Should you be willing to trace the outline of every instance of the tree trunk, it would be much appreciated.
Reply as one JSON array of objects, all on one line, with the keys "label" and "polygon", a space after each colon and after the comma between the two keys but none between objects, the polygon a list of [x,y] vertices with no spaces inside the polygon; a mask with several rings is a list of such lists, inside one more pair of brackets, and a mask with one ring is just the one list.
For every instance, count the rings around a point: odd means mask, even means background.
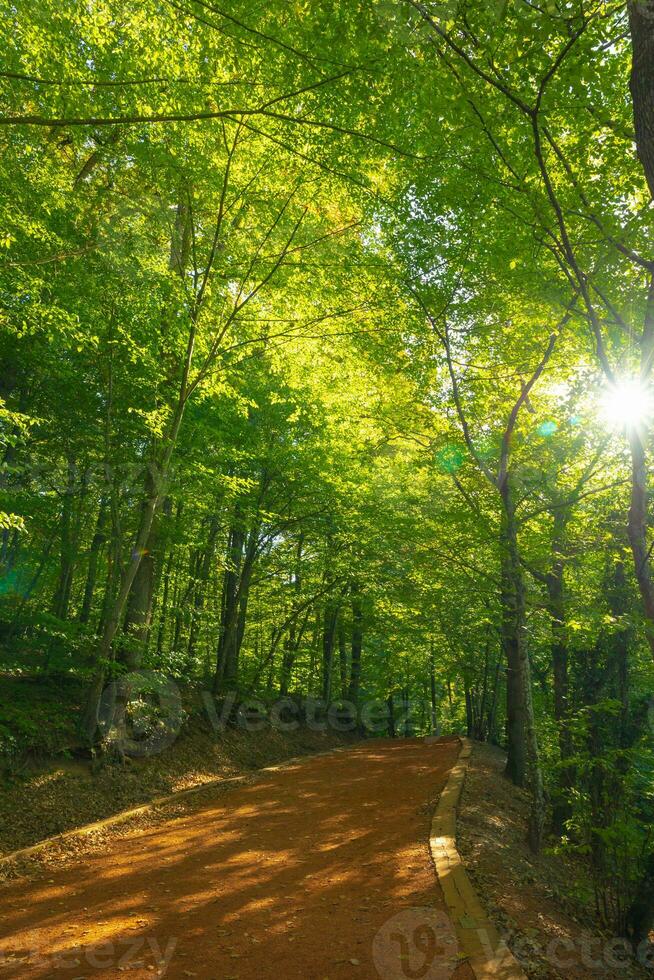
[{"label": "tree trunk", "polygon": [[490,639],[487,637],[484,650],[484,671],[482,685],[482,689],[477,718],[475,723],[473,737],[479,741],[485,741],[486,737],[485,724],[485,719],[488,696],[488,683],[490,648]]},{"label": "tree trunk", "polygon": [[344,700],[347,696],[348,684],[348,663],[346,641],[345,626],[342,619],[342,609],[338,617],[338,638],[339,660],[340,686],[341,696]]},{"label": "tree trunk", "polygon": [[496,716],[497,711],[498,695],[500,684],[500,676],[502,665],[502,654],[498,655],[495,671],[492,696],[489,709],[488,718],[488,737],[489,741],[496,745],[499,740],[496,729]]},{"label": "tree trunk", "polygon": [[94,737],[98,724],[98,714],[102,690],[104,685],[105,667],[110,658],[111,651],[131,589],[145,551],[156,512],[163,497],[162,490],[162,479],[167,474],[173,442],[164,457],[164,470],[158,470],[153,481],[153,492],[145,502],[141,512],[140,521],[130,559],[122,574],[116,596],[108,605],[104,628],[97,652],[97,670],[88,695],[87,703],[82,722],[83,729],[90,740]]},{"label": "tree trunk", "polygon": [[[162,511],[160,510],[153,521],[128,598],[123,627],[123,631],[127,642],[118,649],[117,659],[129,670],[136,670],[139,666],[148,641],[152,617],[156,577],[156,566],[159,559],[158,552],[161,530]],[[154,494],[155,490],[150,473],[147,473],[144,491],[146,500]]]},{"label": "tree trunk", "polygon": [[654,89],[654,0],[629,0],[628,8],[632,47],[632,67],[630,79],[630,88],[632,99],[636,141],[638,156],[642,165],[651,195],[654,199],[654,100],[652,96]]},{"label": "tree trunk", "polygon": [[193,664],[205,601],[207,585],[210,576],[211,568],[214,557],[219,526],[218,516],[213,516],[210,521],[207,539],[204,552],[198,568],[197,580],[195,584],[189,636],[187,650],[187,659],[189,666]]},{"label": "tree trunk", "polygon": [[171,581],[173,577],[173,571],[175,564],[175,543],[177,539],[176,533],[179,528],[183,511],[183,502],[178,500],[174,520],[174,533],[169,544],[167,557],[162,559],[162,574],[163,588],[160,603],[160,608],[157,632],[156,651],[157,660],[161,657],[164,647],[165,633],[169,615]]},{"label": "tree trunk", "polygon": [[502,638],[507,665],[507,709],[508,753],[506,771],[517,786],[530,785],[531,802],[528,838],[530,848],[536,853],[540,849],[545,819],[545,800],[533,708],[530,669],[526,638],[525,590],[518,544],[517,527],[508,473],[500,489],[503,506],[501,533],[501,554]]},{"label": "tree trunk", "polygon": [[436,681],[435,662],[435,651],[433,638],[430,641],[430,651],[429,674],[430,686],[431,732],[435,735],[439,735],[438,714],[438,707]]},{"label": "tree trunk", "polygon": [[[114,640],[118,632],[130,593],[148,543],[154,520],[163,501],[172,457],[175,450],[189,394],[189,382],[194,353],[199,309],[195,307],[190,319],[185,353],[179,365],[179,386],[169,425],[149,463],[146,484],[146,497],[141,510],[139,523],[128,563],[123,570],[115,596],[107,606],[102,635],[96,651],[96,672],[89,691],[82,721],[82,727],[88,738],[93,740],[98,726],[98,715],[105,674],[106,664],[110,658]],[[177,208],[177,222],[171,239],[170,266],[182,278],[186,269],[180,263],[187,261],[191,229],[191,217],[182,188]]]},{"label": "tree trunk", "polygon": [[[629,747],[629,668],[630,628],[627,624],[618,629],[611,632],[608,641],[609,666],[615,688],[615,693],[621,704],[620,727],[618,742],[622,749]],[[616,620],[621,619],[623,624],[628,623],[627,615],[629,611],[629,588],[621,550],[616,556],[610,555],[606,578],[606,594],[611,614]],[[616,535],[619,543],[620,538]]]},{"label": "tree trunk", "polygon": [[[628,9],[632,46],[632,67],[630,81],[637,151],[652,198],[654,198],[654,62],[654,0],[629,0]],[[644,609],[647,642],[654,657],[654,590],[649,563],[649,553],[647,545],[648,503],[648,478],[644,436],[634,425],[629,433],[632,462],[632,480],[628,532],[638,585]],[[641,380],[646,383],[651,376],[654,357],[654,276],[651,276],[641,346]]]},{"label": "tree trunk", "polygon": [[67,468],[67,484],[63,495],[60,528],[60,561],[58,582],[52,603],[52,614],[62,620],[67,618],[73,579],[74,565],[74,548],[72,522],[73,501],[75,493],[75,487],[76,467],[73,459],[69,458]]},{"label": "tree trunk", "polygon": [[240,578],[245,535],[241,527],[233,526],[229,533],[227,553],[227,566],[224,573],[221,603],[220,631],[214,680],[214,692],[218,693],[228,680],[228,664],[234,664],[234,651],[237,641],[238,619],[238,585]]},{"label": "tree trunk", "polygon": [[627,928],[631,939],[636,947],[647,939],[654,923],[654,855],[650,855],[645,865],[644,872],[631,905],[627,913]]},{"label": "tree trunk", "polygon": [[546,577],[547,604],[551,625],[551,652],[554,692],[554,715],[557,723],[560,760],[562,765],[557,793],[553,802],[552,829],[558,835],[563,833],[565,822],[570,815],[569,793],[574,783],[574,769],[566,763],[572,754],[572,739],[569,724],[569,691],[567,638],[565,628],[565,604],[564,561],[565,533],[567,518],[563,507],[554,510],[554,527],[552,539],[552,560],[550,569]]},{"label": "tree trunk", "polygon": [[[318,692],[320,688],[321,680],[317,663],[319,654],[321,625],[321,618],[320,607],[316,606],[314,622],[310,651],[309,679],[310,693]],[[314,685],[314,678],[316,682]]]},{"label": "tree trunk", "polygon": [[388,733],[391,738],[395,738],[397,733],[396,733],[394,709],[394,697],[392,693],[387,697],[387,705],[389,713],[388,718]]},{"label": "tree trunk", "polygon": [[413,723],[411,717],[410,687],[404,686],[402,694],[403,716],[403,721],[404,737],[411,737],[413,733]]},{"label": "tree trunk", "polygon": [[471,738],[473,734],[473,721],[472,698],[468,681],[464,677],[464,691],[466,714],[466,734],[468,738]]},{"label": "tree trunk", "polygon": [[647,543],[648,515],[648,475],[645,450],[641,435],[634,426],[629,435],[632,465],[631,497],[628,521],[628,535],[633,557],[635,573],[644,609],[646,638],[654,657],[654,588],[649,561],[649,551]]},{"label": "tree trunk", "polygon": [[138,669],[147,644],[151,622],[154,592],[155,558],[153,551],[156,547],[157,532],[155,526],[153,526],[129,594],[123,629],[125,641],[118,649],[117,658],[129,671]]},{"label": "tree trunk", "polygon": [[238,611],[236,644],[233,654],[233,661],[230,672],[235,683],[237,678],[240,653],[243,641],[247,619],[247,614],[250,592],[250,588],[259,546],[260,527],[258,523],[248,534],[238,591]]},{"label": "tree trunk", "polygon": [[[288,693],[292,670],[310,613],[309,606],[302,626],[296,631],[296,618],[292,619],[289,628],[288,636],[284,646],[280,679],[280,697],[285,697]],[[302,558],[304,542],[304,536],[300,533],[297,545],[293,578],[294,593],[292,607],[292,614],[298,610],[302,589]]]},{"label": "tree trunk", "polygon": [[325,702],[329,703],[331,695],[334,643],[338,612],[337,604],[332,600],[327,600],[324,607],[323,624],[323,647],[322,680],[322,696]]},{"label": "tree trunk", "polygon": [[173,635],[170,649],[181,654],[183,628],[189,617],[188,612],[191,599],[194,591],[199,555],[197,549],[192,549],[190,556],[185,586],[183,587],[181,582],[183,575],[181,564],[176,570],[174,600],[173,604],[175,609]]},{"label": "tree trunk", "polygon": [[107,539],[106,531],[107,501],[103,497],[100,501],[94,535],[90,545],[88,567],[82,604],[79,616],[79,622],[85,625],[89,622],[97,578],[98,562],[102,548]]},{"label": "tree trunk", "polygon": [[352,624],[351,653],[350,678],[348,693],[348,699],[356,704],[359,698],[361,674],[361,659],[363,636],[363,610],[359,584],[353,584],[351,590]]},{"label": "tree trunk", "polygon": [[164,644],[164,640],[168,615],[170,583],[174,557],[174,550],[172,546],[166,559],[163,575],[163,589],[160,606],[157,634],[156,652],[158,660],[163,652]]},{"label": "tree trunk", "polygon": [[502,498],[503,504],[501,531],[501,573],[502,645],[507,666],[507,736],[508,744],[506,773],[517,786],[525,786],[527,776],[527,707],[525,694],[528,672],[526,647],[524,586],[519,561],[515,516],[507,484]]}]

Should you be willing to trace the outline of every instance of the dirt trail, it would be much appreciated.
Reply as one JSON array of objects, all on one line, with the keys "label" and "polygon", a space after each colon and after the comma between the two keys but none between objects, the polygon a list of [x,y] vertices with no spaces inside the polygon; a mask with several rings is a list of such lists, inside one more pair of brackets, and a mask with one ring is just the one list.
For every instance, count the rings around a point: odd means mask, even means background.
[{"label": "dirt trail", "polygon": [[[375,740],[332,755],[310,758],[266,776],[184,816],[116,841],[73,866],[58,870],[36,881],[16,880],[0,886],[0,974],[7,977],[108,978],[123,977],[214,978],[218,980],[358,980],[400,980],[404,977],[468,979],[473,976],[466,963],[455,967],[456,950],[442,929],[444,903],[429,855],[428,840],[431,813],[460,747],[457,739],[435,742]],[[433,943],[432,916],[437,916],[438,943]]]}]

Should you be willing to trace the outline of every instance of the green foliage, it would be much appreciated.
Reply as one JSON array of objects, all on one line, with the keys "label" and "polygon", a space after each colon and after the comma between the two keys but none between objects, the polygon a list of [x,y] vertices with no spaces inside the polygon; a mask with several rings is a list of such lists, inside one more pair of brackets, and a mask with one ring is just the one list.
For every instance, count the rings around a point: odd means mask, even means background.
[{"label": "green foliage", "polygon": [[[541,769],[554,808],[566,804],[566,847],[584,854],[592,866],[599,914],[606,924],[625,929],[629,903],[652,849],[650,724],[646,708],[654,678],[642,573],[652,553],[648,512],[638,526],[646,559],[635,561],[625,530],[635,485],[649,511],[650,416],[626,431],[608,425],[600,410],[610,379],[637,375],[650,384],[652,220],[646,181],[634,150],[624,6],[603,3],[372,3],[162,4],[155,0],[19,3],[6,6],[0,79],[0,645],[11,698],[0,716],[2,751],[16,758],[79,739],[72,713],[87,697],[39,699],[57,683],[96,688],[139,667],[165,672],[184,685],[272,700],[279,694],[382,702],[410,716],[407,731],[462,731],[505,744],[509,629],[528,646],[537,753],[531,775]],[[506,573],[508,524],[515,548],[512,583]],[[640,445],[645,466],[639,483],[629,455]]]},{"label": "green foliage", "polygon": [[28,758],[40,760],[65,751],[76,744],[75,720],[74,713],[83,696],[83,687],[76,681],[38,682],[2,677],[0,681],[0,768],[9,773],[18,773]]},{"label": "green foliage", "polygon": [[654,744],[651,737],[645,737],[629,748],[620,747],[616,734],[619,729],[623,706],[613,699],[604,699],[577,712],[572,725],[576,749],[569,761],[574,766],[575,778],[569,797],[571,810],[564,842],[566,847],[589,858],[595,893],[595,905],[603,924],[625,933],[629,926],[629,910],[637,894],[644,868],[654,846]]}]

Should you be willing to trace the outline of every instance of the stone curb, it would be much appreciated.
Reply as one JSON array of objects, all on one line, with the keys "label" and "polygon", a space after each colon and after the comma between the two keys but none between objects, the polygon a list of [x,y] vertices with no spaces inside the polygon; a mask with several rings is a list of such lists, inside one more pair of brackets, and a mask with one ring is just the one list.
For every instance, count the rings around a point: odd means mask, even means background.
[{"label": "stone curb", "polygon": [[430,850],[449,914],[454,924],[461,951],[468,961],[477,980],[492,978],[499,980],[527,980],[526,975],[486,914],[468,876],[456,845],[456,818],[466,772],[474,744],[470,739],[462,738],[458,761],[452,769],[433,816],[430,834]]}]

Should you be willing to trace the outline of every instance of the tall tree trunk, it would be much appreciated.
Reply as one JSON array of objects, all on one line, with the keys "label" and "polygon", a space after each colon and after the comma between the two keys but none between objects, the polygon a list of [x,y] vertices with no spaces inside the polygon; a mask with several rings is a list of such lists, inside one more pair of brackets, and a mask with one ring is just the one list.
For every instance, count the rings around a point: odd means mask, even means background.
[{"label": "tall tree trunk", "polygon": [[473,718],[472,697],[470,687],[467,678],[464,678],[464,691],[466,714],[466,734],[468,738],[472,738],[474,725]]},{"label": "tall tree trunk", "polygon": [[[82,721],[82,727],[88,738],[93,739],[97,731],[99,710],[106,668],[137,573],[146,550],[154,521],[163,502],[172,458],[176,447],[189,395],[190,378],[195,348],[199,309],[197,304],[191,311],[185,352],[179,366],[179,385],[168,426],[149,462],[144,499],[130,557],[121,574],[119,584],[113,599],[108,605],[104,619],[102,635],[96,651],[96,672],[89,691]],[[182,188],[177,209],[177,220],[171,240],[170,267],[181,277],[186,273],[180,262],[187,262],[192,220],[187,204],[187,197]]]},{"label": "tall tree trunk", "polygon": [[[173,570],[175,566],[175,545],[183,511],[183,501],[179,500],[177,504],[171,534],[167,536],[169,542],[166,556],[164,547],[162,545],[160,565],[161,573],[158,577],[157,590],[158,594],[160,582],[163,582],[159,607],[156,646],[156,657],[158,661],[163,653],[166,628],[169,617],[171,583],[173,576]],[[172,501],[167,497],[164,507],[167,517],[172,514]]]},{"label": "tall tree trunk", "polygon": [[[227,566],[224,573],[221,601],[220,631],[214,679],[214,692],[217,693],[231,681],[229,673],[235,661],[235,650],[237,643],[239,607],[239,586],[245,539],[245,533],[237,522],[229,531],[227,553]],[[236,517],[241,517],[237,508]]]},{"label": "tall tree trunk", "polygon": [[309,679],[310,693],[319,692],[322,681],[317,662],[319,654],[321,631],[321,617],[320,606],[317,606],[315,610],[314,624],[312,634],[310,650]]},{"label": "tall tree trunk", "polygon": [[156,527],[153,526],[128,598],[123,628],[124,641],[117,651],[117,660],[129,670],[137,670],[140,664],[148,641],[153,607],[155,568],[155,556],[152,550],[156,548]]},{"label": "tall tree trunk", "polygon": [[[630,81],[637,151],[652,198],[654,198],[654,67],[654,0],[629,0],[628,9],[632,48],[632,67]],[[654,587],[651,574],[647,541],[648,519],[648,476],[645,446],[645,435],[634,425],[629,432],[632,467],[631,497],[628,522],[628,534],[633,557],[636,577],[643,605],[647,641],[654,657]],[[654,359],[654,276],[651,276],[641,343],[641,380],[645,383],[650,380]]]},{"label": "tall tree trunk", "polygon": [[107,508],[107,500],[103,497],[100,501],[94,534],[90,545],[88,565],[82,604],[79,615],[79,622],[85,625],[89,622],[96,585],[99,559],[101,551],[107,539],[106,530]]},{"label": "tall tree trunk", "polygon": [[410,737],[413,733],[413,722],[411,716],[411,710],[410,689],[408,685],[403,688],[402,695],[403,717],[403,723],[404,737]]},{"label": "tall tree trunk", "polygon": [[527,666],[524,587],[519,562],[515,516],[507,482],[502,498],[503,503],[500,546],[501,550],[501,598],[502,620],[501,630],[502,644],[507,666],[507,737],[508,745],[506,773],[517,786],[524,786],[527,778],[527,723],[526,714],[527,708],[525,695]]},{"label": "tall tree trunk", "polygon": [[474,738],[480,741],[484,741],[486,737],[485,723],[486,709],[488,697],[488,681],[489,669],[490,647],[490,640],[487,635],[484,651],[484,669],[481,695],[479,701],[478,713],[474,729]]},{"label": "tall tree trunk", "polygon": [[[608,641],[609,664],[616,695],[621,704],[619,744],[622,749],[627,748],[629,744],[628,732],[629,720],[629,656],[631,633],[628,623],[629,603],[629,587],[621,549],[616,556],[610,555],[606,578],[606,595],[612,617],[621,623],[619,628],[611,632]],[[615,535],[620,544],[620,535]]]},{"label": "tall tree trunk", "polygon": [[[288,694],[292,670],[310,613],[310,606],[304,619],[304,623],[298,630],[295,616],[291,621],[283,653],[279,689],[281,698]],[[304,543],[304,534],[299,534],[295,558],[295,566],[293,574],[293,582],[294,592],[291,612],[296,613],[301,599],[303,577],[302,570],[302,558]]]},{"label": "tall tree trunk", "polygon": [[496,726],[498,695],[500,684],[500,675],[502,667],[502,655],[498,654],[493,685],[493,690],[490,704],[488,718],[488,738],[490,742],[497,744],[498,738]]},{"label": "tall tree trunk", "polygon": [[166,627],[168,619],[169,600],[171,576],[174,559],[174,549],[172,546],[165,561],[163,576],[163,588],[160,607],[157,634],[156,651],[157,659],[160,658],[164,648],[164,642]]},{"label": "tall tree trunk", "polygon": [[391,738],[395,738],[397,734],[395,724],[394,701],[393,693],[389,694],[387,699],[388,715],[388,733]]},{"label": "tall tree trunk", "polygon": [[438,705],[436,681],[435,646],[432,637],[430,643],[429,672],[430,689],[431,733],[435,735],[439,735],[438,712]]},{"label": "tall tree trunk", "polygon": [[554,510],[554,526],[551,545],[552,556],[550,569],[546,576],[547,606],[551,624],[551,652],[554,693],[554,714],[558,729],[559,754],[562,766],[560,774],[558,791],[553,802],[552,825],[555,834],[561,834],[570,815],[569,793],[574,783],[574,768],[567,763],[572,755],[572,739],[569,723],[569,698],[568,653],[565,620],[564,552],[567,516],[563,507]]},{"label": "tall tree trunk", "polygon": [[627,912],[626,918],[628,931],[633,942],[636,947],[648,939],[654,920],[654,854],[650,854],[646,860],[642,876],[631,905]]},{"label": "tall tree trunk", "polygon": [[628,535],[632,553],[636,578],[643,605],[646,637],[651,651],[654,657],[654,585],[651,574],[649,549],[647,541],[648,521],[648,472],[645,449],[640,432],[633,428],[629,434],[632,465],[631,486],[631,497],[628,521]]},{"label": "tall tree trunk", "polygon": [[108,551],[105,584],[102,605],[96,631],[100,636],[104,631],[104,625],[116,593],[120,576],[120,549],[118,541],[113,537]]},{"label": "tall tree trunk", "polygon": [[62,620],[67,618],[74,573],[73,502],[75,494],[76,467],[73,459],[69,457],[67,465],[67,484],[63,495],[60,525],[60,560],[58,581],[52,603],[52,614]]},{"label": "tall tree trunk", "polygon": [[209,580],[212,564],[214,557],[219,526],[218,517],[214,515],[210,521],[204,552],[198,566],[197,577],[195,584],[189,636],[187,650],[187,661],[191,667],[194,660],[206,595],[207,584]]},{"label": "tall tree trunk", "polygon": [[346,640],[345,625],[342,618],[342,611],[340,609],[338,619],[338,638],[339,664],[340,684],[341,696],[344,700],[347,696],[348,684],[348,662]]},{"label": "tall tree trunk", "polygon": [[636,141],[638,156],[644,171],[650,192],[654,199],[654,100],[652,96],[654,89],[654,0],[629,0],[628,8],[632,47],[632,67],[630,79],[630,88],[632,99]]},{"label": "tall tree trunk", "polygon": [[244,556],[238,588],[238,611],[236,637],[236,643],[232,651],[232,659],[228,667],[228,673],[231,683],[235,683],[238,675],[240,653],[244,637],[247,618],[247,614],[252,577],[257,557],[260,540],[260,526],[258,522],[247,536]]},{"label": "tall tree trunk", "polygon": [[530,667],[526,638],[525,588],[519,551],[516,520],[509,474],[499,488],[503,506],[501,532],[501,555],[502,638],[507,667],[507,709],[508,753],[506,771],[515,784],[521,786],[528,785],[531,792],[531,804],[528,836],[530,848],[535,852],[540,849],[545,819],[545,799],[533,708]]},{"label": "tall tree trunk", "polygon": [[359,698],[361,674],[361,658],[363,638],[363,609],[359,583],[353,583],[351,590],[352,627],[351,650],[350,680],[348,692],[348,699],[356,704]]},{"label": "tall tree trunk", "polygon": [[167,476],[170,459],[181,419],[181,412],[172,431],[170,442],[163,459],[163,469],[151,464],[155,470],[152,495],[145,501],[140,517],[140,521],[129,561],[122,573],[115,597],[108,604],[103,632],[97,651],[97,669],[88,694],[86,707],[81,725],[90,740],[94,738],[98,724],[98,715],[105,674],[105,664],[109,661],[114,639],[118,632],[122,616],[133,584],[146,548],[154,519],[163,497],[163,479]]},{"label": "tall tree trunk", "polygon": [[323,650],[322,673],[322,696],[324,701],[328,703],[331,699],[332,679],[334,644],[338,613],[337,603],[333,600],[327,600],[324,607],[323,622]]},{"label": "tall tree trunk", "polygon": [[181,653],[183,627],[189,618],[188,609],[194,590],[199,556],[197,549],[191,549],[185,586],[181,581],[183,574],[180,564],[176,571],[175,583],[174,604],[175,613],[174,618],[174,626],[171,646],[171,650]]},{"label": "tall tree trunk", "polygon": [[[136,670],[139,666],[148,641],[152,617],[155,588],[156,565],[159,559],[158,552],[161,529],[161,517],[164,510],[160,510],[152,523],[145,547],[128,597],[123,627],[123,631],[126,641],[118,650],[117,659],[129,670]],[[146,499],[154,493],[155,489],[148,473],[145,489]]]}]

